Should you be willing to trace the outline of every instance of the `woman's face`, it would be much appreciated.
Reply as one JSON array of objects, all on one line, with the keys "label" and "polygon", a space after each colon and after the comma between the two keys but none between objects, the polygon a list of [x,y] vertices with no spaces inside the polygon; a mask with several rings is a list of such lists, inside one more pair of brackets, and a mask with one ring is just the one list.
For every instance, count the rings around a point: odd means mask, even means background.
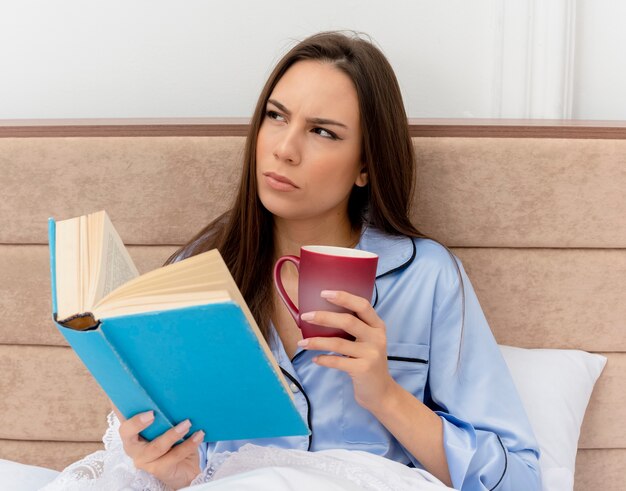
[{"label": "woman's face", "polygon": [[361,137],[358,100],[355,87],[349,77],[329,64],[310,60],[293,64],[279,81],[270,96],[266,108],[266,113],[259,130],[256,149],[256,173],[259,197],[266,208],[277,217],[294,220],[311,219],[330,219],[347,217],[347,206],[350,193],[354,185],[363,186],[368,182],[360,157]]}]

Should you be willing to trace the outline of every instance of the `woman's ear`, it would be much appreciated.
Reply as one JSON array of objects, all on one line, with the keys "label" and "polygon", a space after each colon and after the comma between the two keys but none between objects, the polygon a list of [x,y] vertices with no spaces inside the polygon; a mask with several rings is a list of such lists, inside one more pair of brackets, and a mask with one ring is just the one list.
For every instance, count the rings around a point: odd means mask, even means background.
[{"label": "woman's ear", "polygon": [[362,167],[360,172],[355,182],[355,185],[359,187],[365,187],[368,183],[369,182],[368,175],[366,168],[367,167]]}]

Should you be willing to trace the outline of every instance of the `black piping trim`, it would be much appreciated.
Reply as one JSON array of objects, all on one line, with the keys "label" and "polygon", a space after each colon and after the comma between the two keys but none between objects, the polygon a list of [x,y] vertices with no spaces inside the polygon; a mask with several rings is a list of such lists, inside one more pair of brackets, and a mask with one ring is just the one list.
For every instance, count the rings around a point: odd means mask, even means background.
[{"label": "black piping trim", "polygon": [[[413,249],[411,256],[407,261],[400,265],[396,267],[377,276],[376,280],[385,276],[406,268],[408,265],[412,263],[416,256],[416,246],[414,240],[410,239]],[[375,299],[372,306],[375,307],[378,301],[378,291],[376,282],[374,286],[375,294]]]},{"label": "black piping trim", "polygon": [[307,422],[310,430],[308,446],[307,450],[310,451],[312,443],[312,437],[313,429],[312,431],[311,412],[311,406],[310,401],[306,393],[300,383],[288,372],[282,367],[280,367],[284,375],[293,383],[297,386],[304,396],[307,404]]},{"label": "black piping trim", "polygon": [[387,356],[387,359],[390,360],[400,361],[413,362],[417,363],[428,364],[428,361],[423,359],[397,356]]},{"label": "black piping trim", "polygon": [[298,352],[297,352],[291,360],[292,365],[298,357],[302,354],[306,352],[306,350],[302,350]]},{"label": "black piping trim", "polygon": [[378,301],[378,291],[376,283],[374,285],[375,298],[373,303],[372,304],[373,307],[375,307]]},{"label": "black piping trim", "polygon": [[404,263],[386,272],[382,273],[378,276],[375,278],[377,279],[393,273],[406,267],[415,259],[416,255],[416,247],[415,243],[413,239],[410,239],[413,249],[411,257]]},{"label": "black piping trim", "polygon": [[505,465],[503,473],[499,480],[494,487],[489,490],[489,491],[493,491],[494,490],[499,486],[503,479],[506,473],[508,464],[508,459],[507,452],[499,435],[496,435],[501,446],[503,450],[505,459]]}]

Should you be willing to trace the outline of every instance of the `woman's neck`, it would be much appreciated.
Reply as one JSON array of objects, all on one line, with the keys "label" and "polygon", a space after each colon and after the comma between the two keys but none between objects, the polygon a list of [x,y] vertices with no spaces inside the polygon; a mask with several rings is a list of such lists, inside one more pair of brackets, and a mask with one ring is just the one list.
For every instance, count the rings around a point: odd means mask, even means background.
[{"label": "woman's neck", "polygon": [[346,216],[345,220],[329,221],[292,221],[275,218],[274,224],[275,253],[277,258],[284,255],[299,255],[301,246],[306,245],[325,245],[343,247],[353,247],[357,244],[360,237],[360,229],[355,230]]}]

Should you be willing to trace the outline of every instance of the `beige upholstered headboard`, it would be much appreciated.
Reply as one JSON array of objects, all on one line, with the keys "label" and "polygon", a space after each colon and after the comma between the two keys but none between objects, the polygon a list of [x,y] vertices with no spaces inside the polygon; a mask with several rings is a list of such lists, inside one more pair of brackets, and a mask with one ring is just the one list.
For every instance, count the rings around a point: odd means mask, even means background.
[{"label": "beige upholstered headboard", "polygon": [[[447,243],[462,260],[475,287],[489,323],[500,343],[524,347],[575,348],[605,354],[609,362],[596,386],[582,430],[577,461],[576,490],[622,490],[626,484],[626,308],[626,126],[545,124],[523,125],[417,121],[411,126],[418,157],[418,176],[414,216],[420,230]],[[50,295],[47,238],[47,217],[62,219],[106,208],[142,273],[154,269],[204,224],[227,208],[239,173],[245,125],[186,121],[118,122],[104,125],[57,123],[50,125],[20,127],[0,122],[0,417],[0,458],[59,468],[100,447],[108,406],[107,400],[50,321]]]}]

